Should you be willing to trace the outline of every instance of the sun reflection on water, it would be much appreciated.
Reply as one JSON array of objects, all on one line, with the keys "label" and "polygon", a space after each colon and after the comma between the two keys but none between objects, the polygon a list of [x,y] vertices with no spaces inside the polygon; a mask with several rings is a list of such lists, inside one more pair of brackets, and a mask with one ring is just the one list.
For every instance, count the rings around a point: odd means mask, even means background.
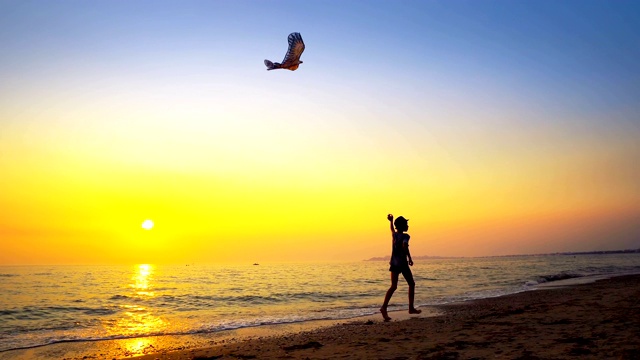
[{"label": "sun reflection on water", "polygon": [[114,319],[109,327],[109,332],[114,335],[125,336],[133,336],[134,338],[123,340],[122,344],[125,349],[127,356],[141,355],[149,352],[153,350],[155,341],[154,337],[149,338],[144,336],[161,334],[168,326],[168,322],[160,317],[153,314],[149,307],[145,306],[145,302],[151,300],[155,295],[154,291],[153,276],[155,269],[154,265],[146,264],[142,264],[136,266],[131,277],[131,283],[127,284],[132,291],[128,304],[121,304],[122,314],[116,319]]},{"label": "sun reflection on water", "polygon": [[132,305],[122,305],[126,310],[123,317],[117,320],[115,324],[120,333],[127,335],[153,334],[164,328],[166,324],[164,320],[152,314],[147,307]]},{"label": "sun reflection on water", "polygon": [[148,264],[140,264],[137,269],[134,273],[132,279],[133,283],[129,285],[136,290],[136,294],[140,296],[148,296],[152,297],[155,296],[154,291],[149,291],[150,287],[150,283],[153,279],[153,273],[155,269],[152,265]]}]

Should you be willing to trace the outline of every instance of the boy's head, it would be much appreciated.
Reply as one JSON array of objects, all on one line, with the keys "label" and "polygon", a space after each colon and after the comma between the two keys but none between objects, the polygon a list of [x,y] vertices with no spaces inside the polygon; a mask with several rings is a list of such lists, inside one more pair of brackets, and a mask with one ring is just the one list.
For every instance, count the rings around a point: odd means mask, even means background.
[{"label": "boy's head", "polygon": [[397,231],[407,231],[408,229],[408,219],[406,219],[402,216],[400,216],[396,218],[394,222],[394,225]]}]

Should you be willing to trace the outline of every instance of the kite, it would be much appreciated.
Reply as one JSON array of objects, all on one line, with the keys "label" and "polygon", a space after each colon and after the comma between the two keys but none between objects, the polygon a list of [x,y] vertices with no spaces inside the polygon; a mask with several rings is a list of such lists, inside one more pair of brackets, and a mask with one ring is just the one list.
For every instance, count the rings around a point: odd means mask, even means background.
[{"label": "kite", "polygon": [[295,32],[288,35],[288,40],[289,46],[286,54],[282,62],[283,63],[272,62],[269,60],[264,60],[267,70],[282,69],[287,69],[293,71],[299,68],[299,64],[304,63],[299,59],[305,48],[306,47],[300,34],[300,33]]}]

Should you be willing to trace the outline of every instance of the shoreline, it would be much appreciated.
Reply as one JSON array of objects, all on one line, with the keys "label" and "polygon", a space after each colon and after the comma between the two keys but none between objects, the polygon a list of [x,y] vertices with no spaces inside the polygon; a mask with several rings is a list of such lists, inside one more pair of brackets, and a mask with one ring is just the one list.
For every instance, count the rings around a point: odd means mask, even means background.
[{"label": "shoreline", "polygon": [[285,335],[251,339],[194,350],[152,354],[134,358],[139,360],[216,359],[283,359],[379,358],[416,359],[495,359],[550,359],[601,358],[640,359],[640,275],[626,275],[577,285],[544,288],[493,298],[481,299],[436,307],[443,315],[419,317],[388,322],[355,320],[333,326]]},{"label": "shoreline", "polygon": [[423,359],[573,359],[578,358],[605,359],[640,359],[640,275],[629,275],[598,280],[593,282],[569,286],[551,287],[493,298],[474,300],[468,302],[438,306],[444,312],[440,316],[416,318],[401,321],[383,322],[355,321],[331,327],[293,334],[219,345],[202,349],[149,355],[137,358],[141,360],[162,359],[283,359],[331,359],[339,357],[354,359],[406,358]]},{"label": "shoreline", "polygon": [[[170,353],[184,351],[192,351],[196,349],[214,346],[226,345],[248,341],[289,335],[324,329],[352,322],[382,322],[382,317],[380,313],[368,315],[356,316],[352,318],[307,320],[288,323],[269,324],[218,331],[188,334],[158,335],[111,339],[79,340],[72,340],[15,349],[4,350],[0,352],[0,360],[67,359],[146,359],[145,356],[150,356],[153,360],[158,353],[157,348],[163,349],[159,353]],[[392,321],[404,321],[411,318],[439,316],[443,313],[432,306],[420,308],[424,311],[416,316],[405,311],[395,310],[388,313],[393,317]]]},{"label": "shoreline", "polygon": [[161,359],[174,360],[178,359],[299,358],[444,358],[448,359],[485,358],[555,358],[607,358],[630,359],[640,358],[640,275],[626,275],[577,284],[551,286],[504,296],[422,308],[423,314],[410,316],[406,311],[389,312],[394,321],[384,323],[380,314],[341,320],[319,320],[297,323],[259,326],[214,333],[55,344],[29,349],[7,351],[0,354],[0,359],[129,359],[150,360]]}]

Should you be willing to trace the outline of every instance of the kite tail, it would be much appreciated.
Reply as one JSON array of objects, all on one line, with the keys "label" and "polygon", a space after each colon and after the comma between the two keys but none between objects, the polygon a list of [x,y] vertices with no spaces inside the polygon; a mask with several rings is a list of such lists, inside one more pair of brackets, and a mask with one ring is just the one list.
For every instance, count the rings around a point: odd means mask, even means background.
[{"label": "kite tail", "polygon": [[276,66],[274,66],[274,63],[270,61],[265,59],[264,62],[265,66],[266,64],[267,70],[271,70],[276,69]]}]

